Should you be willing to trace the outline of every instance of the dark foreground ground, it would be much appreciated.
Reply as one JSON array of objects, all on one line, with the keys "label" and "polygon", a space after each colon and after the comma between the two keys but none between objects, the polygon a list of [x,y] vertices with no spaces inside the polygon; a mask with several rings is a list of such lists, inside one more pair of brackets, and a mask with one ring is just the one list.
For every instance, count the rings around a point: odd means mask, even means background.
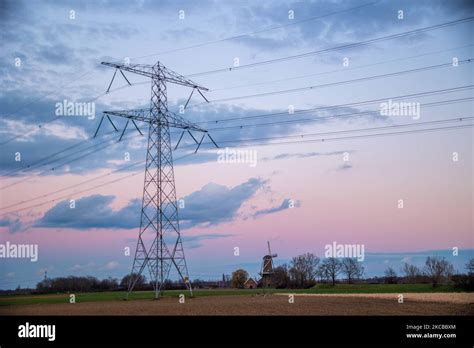
[{"label": "dark foreground ground", "polygon": [[386,294],[382,297],[331,295],[309,296],[294,296],[294,303],[289,303],[288,294],[276,295],[224,296],[185,298],[185,303],[179,303],[177,298],[164,298],[157,301],[152,300],[114,301],[103,301],[76,303],[12,305],[0,307],[0,315],[474,315],[474,302],[469,298],[455,298],[456,294],[448,294],[442,298],[423,297],[423,294],[408,294],[402,304],[398,303],[396,295]]}]

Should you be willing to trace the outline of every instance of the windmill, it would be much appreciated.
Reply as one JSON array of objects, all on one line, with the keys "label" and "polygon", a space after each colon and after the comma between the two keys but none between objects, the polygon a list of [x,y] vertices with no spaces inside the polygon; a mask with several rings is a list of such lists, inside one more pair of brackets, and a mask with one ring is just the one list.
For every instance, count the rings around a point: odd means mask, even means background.
[{"label": "windmill", "polygon": [[274,267],[273,262],[273,258],[275,258],[279,255],[275,254],[272,254],[269,241],[267,241],[268,247],[268,254],[263,257],[261,271],[260,270],[261,281],[262,287],[270,287],[273,285]]}]

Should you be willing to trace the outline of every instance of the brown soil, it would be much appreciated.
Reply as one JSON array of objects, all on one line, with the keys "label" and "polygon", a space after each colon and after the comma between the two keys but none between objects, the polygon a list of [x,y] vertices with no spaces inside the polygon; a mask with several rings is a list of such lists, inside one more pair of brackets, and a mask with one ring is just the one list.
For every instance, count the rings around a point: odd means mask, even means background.
[{"label": "brown soil", "polygon": [[[405,293],[403,296],[404,301],[438,302],[442,302],[462,304],[474,304],[474,293]],[[362,298],[387,299],[391,300],[398,299],[399,293],[375,293],[373,294],[294,294],[295,296],[314,297],[351,297]],[[288,296],[288,293],[278,293],[274,295]]]},{"label": "brown soil", "polygon": [[424,294],[408,294],[403,304],[399,304],[394,294],[364,295],[353,296],[355,295],[294,296],[294,303],[289,303],[287,294],[283,295],[253,296],[223,296],[188,298],[184,304],[179,303],[177,298],[166,298],[158,300],[109,301],[76,303],[5,306],[0,307],[0,315],[474,315],[474,304],[468,300],[463,302],[455,301],[445,302],[449,296],[453,297],[457,294],[444,294],[443,299],[426,297],[421,299]]}]

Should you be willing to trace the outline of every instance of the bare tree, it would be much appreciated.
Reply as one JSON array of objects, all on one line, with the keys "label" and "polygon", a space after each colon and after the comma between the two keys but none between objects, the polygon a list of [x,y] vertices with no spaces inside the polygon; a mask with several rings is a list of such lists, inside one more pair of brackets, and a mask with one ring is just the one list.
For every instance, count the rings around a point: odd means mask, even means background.
[{"label": "bare tree", "polygon": [[297,287],[305,287],[311,284],[310,283],[315,281],[317,266],[321,260],[317,256],[311,253],[307,253],[292,258],[290,263],[291,267],[289,272],[291,279]]},{"label": "bare tree", "polygon": [[275,268],[274,271],[273,280],[275,288],[284,288],[288,287],[290,279],[290,277],[287,264],[283,264]]},{"label": "bare tree", "polygon": [[348,283],[352,283],[353,280],[359,278],[363,275],[364,271],[364,269],[363,265],[353,258],[345,258],[342,260],[341,269],[342,273],[346,275],[347,277]]},{"label": "bare tree", "polygon": [[393,268],[389,266],[385,271],[384,273],[385,277],[385,282],[389,284],[396,284],[397,282],[397,274]]},{"label": "bare tree", "polygon": [[324,280],[328,280],[327,272],[325,270],[325,266],[322,264],[320,264],[317,269],[315,275],[316,277],[320,279],[321,283]]},{"label": "bare tree", "polygon": [[407,282],[412,283],[416,283],[416,282],[418,278],[421,274],[421,272],[417,266],[410,264],[405,262],[403,266],[402,270],[405,275]]},{"label": "bare tree", "polygon": [[449,279],[454,272],[454,268],[452,264],[444,258],[436,257],[427,257],[424,268],[424,272],[431,280],[433,287]]},{"label": "bare tree", "polygon": [[340,261],[336,258],[327,258],[323,261],[322,266],[322,271],[326,276],[327,279],[331,279],[332,283],[332,285],[335,285],[335,278],[336,280],[338,274],[340,273],[342,265]]},{"label": "bare tree", "polygon": [[466,265],[466,268],[468,272],[468,275],[474,275],[474,258],[471,258]]},{"label": "bare tree", "polygon": [[242,269],[239,269],[234,272],[232,272],[231,282],[231,286],[234,288],[243,288],[244,284],[247,280],[249,276],[248,272]]}]

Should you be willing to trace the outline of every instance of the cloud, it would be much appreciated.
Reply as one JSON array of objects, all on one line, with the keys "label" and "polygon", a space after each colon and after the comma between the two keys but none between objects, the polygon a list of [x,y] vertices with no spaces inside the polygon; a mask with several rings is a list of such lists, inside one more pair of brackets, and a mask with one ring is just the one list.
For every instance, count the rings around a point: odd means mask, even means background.
[{"label": "cloud", "polygon": [[186,250],[187,249],[193,249],[201,247],[203,245],[202,241],[208,240],[212,240],[224,238],[227,238],[235,236],[234,234],[226,234],[210,233],[208,234],[202,234],[190,236],[184,235],[182,235],[182,240],[185,245]]},{"label": "cloud", "polygon": [[259,178],[250,178],[249,180],[232,188],[226,186],[213,183],[209,183],[200,189],[183,198],[185,204],[185,208],[180,210],[180,216],[182,228],[188,228],[199,225],[209,226],[232,220],[243,203],[253,196],[256,192],[267,184],[267,181]]},{"label": "cloud", "polygon": [[346,171],[352,168],[353,166],[351,164],[345,163],[339,166],[334,170],[338,171]]},{"label": "cloud", "polygon": [[193,39],[198,40],[202,37],[204,37],[207,33],[203,31],[188,27],[187,28],[177,29],[170,29],[163,32],[162,31],[161,38],[164,40],[172,40]]},{"label": "cloud", "polygon": [[86,229],[93,228],[119,228],[126,229],[137,228],[140,220],[140,208],[141,201],[137,199],[130,201],[124,208],[117,210],[113,210],[110,206],[115,196],[106,196],[97,194],[79,199],[75,203],[75,208],[70,208],[70,201],[62,201],[46,212],[42,218],[35,223],[34,227],[61,228]]},{"label": "cloud", "polygon": [[7,227],[10,233],[14,233],[22,231],[25,229],[25,225],[23,224],[19,218],[8,218],[10,217],[6,218],[0,219],[0,227]]},{"label": "cloud", "polygon": [[[282,202],[279,206],[271,208],[256,211],[254,215],[254,217],[271,214],[288,209],[290,209],[291,204],[291,200],[287,198],[282,201]],[[295,207],[299,207],[301,202],[297,201],[293,202],[294,206]]]},{"label": "cloud", "polygon": [[94,270],[96,265],[95,264],[94,262],[90,262],[86,264],[76,264],[70,268],[69,269],[70,271],[75,272],[88,272]]},{"label": "cloud", "polygon": [[114,270],[120,267],[119,263],[116,261],[110,261],[102,267],[101,266],[100,270]]},{"label": "cloud", "polygon": [[323,156],[327,156],[342,155],[347,152],[347,153],[351,153],[354,151],[348,150],[344,151],[340,151],[324,152],[317,152],[295,153],[284,153],[271,157],[266,157],[262,158],[262,161],[279,160],[283,159],[298,158],[306,158]]},{"label": "cloud", "polygon": [[37,45],[35,54],[36,53],[35,57],[36,61],[54,65],[64,65],[77,64],[78,62],[75,57],[75,50],[62,44],[57,43],[52,45]]},{"label": "cloud", "polygon": [[248,36],[242,36],[235,40],[236,42],[244,44],[260,51],[265,50],[272,50],[293,47],[297,44],[295,40],[288,40],[288,38],[272,38],[268,37]]},{"label": "cloud", "polygon": [[105,264],[102,266],[96,265],[96,263],[91,261],[85,264],[76,264],[69,268],[69,271],[76,272],[83,272],[104,271],[110,271],[118,269],[120,265],[117,261],[110,261]]},{"label": "cloud", "polygon": [[[67,117],[51,122],[55,109],[55,103],[62,99],[37,99],[30,102],[19,91],[11,91],[0,95],[0,105],[3,117],[0,121],[0,134],[8,139],[23,135],[4,145],[3,150],[0,154],[0,163],[5,170],[15,169],[38,162],[59,149],[67,149],[88,137],[91,139],[81,148],[96,145],[97,151],[85,151],[73,155],[67,151],[61,156],[69,156],[68,159],[80,157],[86,152],[90,152],[84,161],[85,156],[71,162],[69,171],[80,174],[102,169],[115,169],[123,165],[123,153],[128,151],[133,162],[143,160],[146,154],[146,128],[143,124],[139,125],[145,136],[141,136],[131,127],[125,134],[125,141],[117,142],[119,134],[105,134],[113,132],[110,124],[103,124],[98,138],[92,138],[99,122],[98,118],[90,121],[85,117]],[[264,127],[256,126],[248,126],[243,128],[233,127],[241,124],[243,120],[217,123],[207,121],[222,119],[222,114],[227,119],[235,119],[281,111],[221,105],[210,105],[205,108],[192,108],[186,111],[186,118],[198,123],[209,130],[216,142],[221,146],[234,143],[226,143],[230,140],[238,142],[246,139],[284,136],[302,132],[307,121],[276,124]],[[192,164],[216,161],[217,155],[204,152],[215,148],[209,139],[205,139],[197,155],[189,156],[177,162],[179,164]],[[298,121],[300,116],[305,120],[345,113],[356,112],[360,109],[344,107],[299,115],[291,121]],[[191,137],[185,135],[178,150],[185,152],[193,152],[196,146]],[[46,170],[45,175],[58,175],[64,173],[64,167],[58,167],[53,171]],[[288,120],[288,113],[272,117],[275,122]],[[115,118],[114,122],[120,130],[125,126],[125,120]],[[172,131],[172,144],[176,144],[181,133],[177,131]],[[96,103],[96,116],[106,108],[105,104]],[[13,161],[15,152],[20,152],[23,158],[22,162]],[[248,119],[244,122],[250,124],[258,124],[261,120]],[[379,119],[380,116],[367,115],[367,120]],[[16,172],[15,175],[31,174],[31,169],[25,172]],[[352,122],[351,118],[344,118],[337,121]],[[331,121],[324,118],[316,122],[326,123]],[[170,105],[170,109],[176,109],[179,103]],[[308,153],[307,157],[317,156],[317,153]],[[173,157],[180,158],[182,153],[176,153]],[[232,128],[215,129],[223,126]],[[261,143],[271,141],[262,139]],[[20,104],[22,111],[17,111]],[[38,123],[44,124],[40,129]],[[279,159],[289,155],[282,155]]]},{"label": "cloud", "polygon": [[[436,18],[436,13],[443,13],[443,18],[448,20],[460,17],[472,9],[472,2],[464,1],[422,0],[416,2],[404,0],[394,2],[384,1],[349,11],[342,11],[364,5],[356,1],[346,1],[342,3],[338,1],[295,1],[287,2],[276,2],[269,6],[265,3],[258,2],[249,4],[242,8],[236,7],[233,12],[237,13],[235,26],[236,30],[243,33],[266,28],[284,26],[283,28],[264,32],[251,36],[239,37],[238,41],[252,47],[258,46],[260,50],[275,51],[286,41],[287,45],[296,42],[299,47],[317,48],[331,47],[354,42],[366,40],[375,36],[382,36],[397,32],[402,32],[424,25],[433,18]],[[291,8],[295,15],[294,23],[311,18],[318,18],[293,25],[288,19],[288,12]],[[414,41],[408,36],[398,41],[410,45],[419,45],[419,41]],[[404,20],[398,20],[397,14],[401,8],[404,12]],[[331,54],[329,59],[339,58],[340,54],[336,52]],[[424,33],[416,37],[420,39],[428,38],[429,34]],[[264,41],[267,35],[272,35],[273,40]],[[334,13],[328,17],[324,15]],[[360,50],[367,50],[365,46]]]},{"label": "cloud", "polygon": [[[78,229],[83,230],[93,228],[107,228],[130,229],[139,227],[141,208],[141,199],[130,200],[124,208],[114,211],[110,206],[115,197],[96,194],[75,200],[75,208],[70,208],[70,201],[61,201],[49,210],[35,223],[34,227]],[[199,225],[208,226],[232,220],[243,203],[253,196],[257,191],[265,186],[267,182],[259,178],[252,178],[247,181],[232,188],[222,185],[211,183],[183,198],[186,206],[179,211],[180,217],[181,228],[188,228]]]}]

